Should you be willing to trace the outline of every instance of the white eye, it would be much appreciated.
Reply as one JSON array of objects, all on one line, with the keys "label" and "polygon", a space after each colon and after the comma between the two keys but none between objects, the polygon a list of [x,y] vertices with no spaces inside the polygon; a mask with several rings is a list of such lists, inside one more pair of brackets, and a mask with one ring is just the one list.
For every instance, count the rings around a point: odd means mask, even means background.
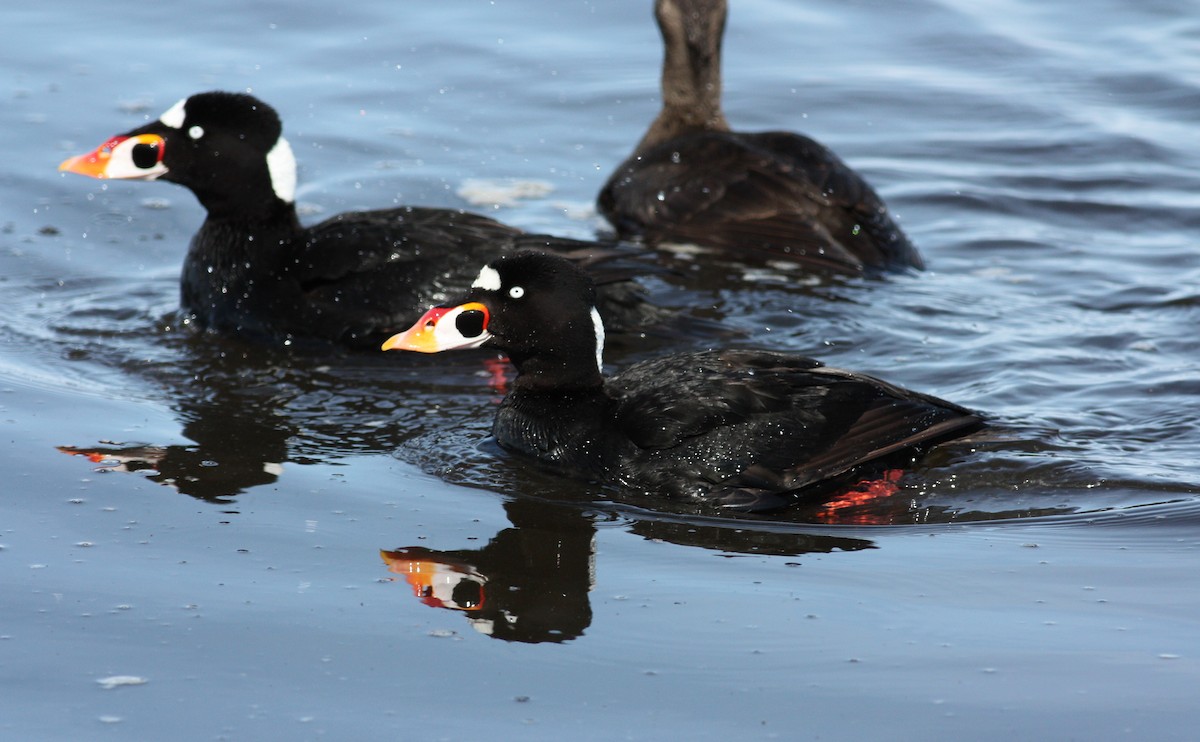
[{"label": "white eye", "polygon": [[193,139],[197,139],[201,138],[204,134],[203,128],[197,125],[193,125],[188,131],[189,136]]},{"label": "white eye", "polygon": [[510,297],[514,299],[519,299],[523,297],[525,290],[520,286],[513,286],[508,292]]}]

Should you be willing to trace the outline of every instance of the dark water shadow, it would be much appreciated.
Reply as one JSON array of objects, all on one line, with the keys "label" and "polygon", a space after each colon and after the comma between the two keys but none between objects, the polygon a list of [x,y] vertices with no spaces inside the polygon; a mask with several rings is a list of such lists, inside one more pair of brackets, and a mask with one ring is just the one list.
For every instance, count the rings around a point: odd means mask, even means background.
[{"label": "dark water shadow", "polygon": [[[388,453],[403,445],[434,408],[439,419],[454,418],[456,410],[468,416],[476,398],[492,395],[488,385],[503,374],[505,365],[494,354],[468,353],[454,357],[451,362],[410,354],[326,355],[256,348],[209,335],[163,337],[176,353],[163,363],[137,363],[123,370],[154,386],[178,418],[184,443],[168,444],[107,440],[94,445],[62,445],[60,452],[84,456],[102,470],[140,472],[150,481],[169,486],[183,494],[216,504],[229,505],[258,487],[276,482],[284,464],[338,463],[359,453]],[[433,377],[441,394],[435,402],[420,396]]]},{"label": "dark water shadow", "polygon": [[[416,545],[379,551],[388,570],[406,582],[416,599],[427,606],[460,612],[474,630],[493,638],[522,643],[567,642],[584,634],[592,620],[589,594],[594,584],[596,523],[618,519],[618,514],[538,499],[512,498],[503,505],[512,526],[501,530],[477,549],[439,550]],[[807,533],[778,526],[756,529],[716,523],[692,523],[653,518],[628,520],[620,518],[631,532],[648,539],[719,551],[726,556],[749,554],[794,555],[875,548],[870,540]]]},{"label": "dark water shadow", "polygon": [[[511,524],[478,549],[457,550],[404,546],[379,553],[428,605],[461,611],[474,628],[497,638],[522,642],[562,642],[581,635],[590,624],[595,528],[611,523],[643,538],[708,550],[725,557],[850,552],[879,547],[875,529],[936,529],[958,524],[1052,523],[1057,529],[1087,529],[1148,505],[1177,507],[1177,515],[1197,512],[1195,486],[1170,479],[1138,478],[1097,460],[1087,442],[1045,426],[1001,419],[991,434],[937,447],[919,460],[898,460],[818,499],[768,517],[718,514],[666,501],[633,500],[608,487],[550,476],[498,449],[488,437],[493,410],[512,371],[493,354],[346,354],[303,349],[267,349],[176,328],[173,282],[118,294],[120,285],[88,280],[44,289],[59,296],[53,318],[24,340],[52,345],[63,366],[104,381],[116,396],[165,403],[178,419],[183,442],[106,441],[93,444],[63,441],[62,451],[87,458],[96,468],[129,471],[232,513],[260,487],[278,484],[282,465],[349,464],[360,454],[389,454],[450,484],[487,490],[502,498]],[[823,312],[835,313],[838,301],[854,302],[859,287],[829,282],[812,287]],[[613,355],[614,366],[649,352],[669,352],[652,339],[642,346],[635,339]],[[763,297],[795,294],[768,286],[738,294],[748,313]],[[707,264],[715,297],[727,267]],[[733,304],[719,295],[713,317],[720,320]],[[796,333],[807,333],[801,314],[787,314]],[[385,545],[363,545],[367,555]]]},{"label": "dark water shadow", "polygon": [[[386,453],[453,484],[587,506],[605,502],[642,512],[707,517],[715,513],[690,504],[634,498],[607,486],[562,481],[502,452],[488,437],[493,411],[513,371],[494,354],[475,352],[425,356],[417,354],[349,354],[261,348],[220,337],[174,330],[170,313],[146,326],[146,317],[135,313],[114,318],[88,304],[87,316],[114,324],[71,339],[62,355],[86,374],[97,365],[133,380],[123,394],[164,400],[178,417],[186,443],[106,440],[95,444],[64,441],[59,450],[86,457],[100,469],[133,471],[199,499],[228,506],[257,487],[276,483],[283,464],[343,463],[361,453]],[[1199,490],[1194,484],[1170,479],[1139,478],[1095,460],[1086,443],[1066,438],[1052,428],[997,419],[988,432],[936,447],[919,458],[896,457],[844,486],[771,516],[771,522],[856,525],[906,525],[1034,518],[1188,498]],[[729,522],[754,523],[756,518],[720,513]]]}]

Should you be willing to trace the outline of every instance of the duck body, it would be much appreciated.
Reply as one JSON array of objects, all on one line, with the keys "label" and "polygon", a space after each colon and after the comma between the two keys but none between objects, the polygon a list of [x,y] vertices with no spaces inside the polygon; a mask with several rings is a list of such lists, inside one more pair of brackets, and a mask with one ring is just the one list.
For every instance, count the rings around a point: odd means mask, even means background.
[{"label": "duck body", "polygon": [[353,348],[375,348],[391,333],[413,321],[426,306],[468,286],[483,255],[505,254],[524,248],[585,252],[600,248],[594,243],[526,233],[472,212],[428,207],[399,207],[394,209],[347,212],[305,228],[295,220],[252,224],[208,217],[192,240],[181,273],[181,306],[200,328],[237,336],[294,343],[328,342]]},{"label": "duck body", "polygon": [[[65,161],[60,169],[100,178],[166,180],[191,189],[206,210],[206,218],[190,243],[181,274],[181,305],[189,322],[199,328],[263,342],[290,344],[330,344],[354,348],[373,347],[447,294],[465,289],[483,258],[532,247],[571,255],[584,262],[608,249],[598,243],[527,233],[484,216],[452,209],[408,207],[342,213],[312,226],[301,226],[295,206],[296,163],[275,110],[255,97],[240,93],[208,92],[184,98],[155,121],[110,139],[94,151]],[[626,282],[606,289],[626,303],[635,286]]]},{"label": "duck body", "polygon": [[963,408],[859,374],[823,366],[812,358],[782,353],[725,350],[673,355],[634,365],[589,393],[515,390],[501,403],[492,432],[502,447],[530,457],[568,476],[615,484],[634,493],[750,511],[772,510],[796,502],[804,490],[838,482],[864,464],[907,449],[914,449],[979,428],[981,419]]},{"label": "duck body", "polygon": [[662,82],[663,108],[633,152],[614,172],[598,194],[597,207],[622,239],[639,239],[649,244],[680,243],[710,247],[752,257],[792,260],[815,272],[857,275],[882,269],[923,268],[923,259],[890,215],[883,200],[863,178],[826,147],[806,136],[783,131],[748,133],[732,132],[721,109],[720,55],[726,12],[725,0],[657,0],[656,15],[665,46]]},{"label": "duck body", "polygon": [[618,168],[599,195],[598,207],[622,239],[639,239],[650,244],[676,243],[701,245],[760,259],[778,258],[795,261],[818,273],[857,274],[875,269],[924,266],[921,257],[889,215],[886,205],[870,186],[825,146],[805,136],[787,132],[742,133],[715,131],[698,131],[671,139],[634,154]]},{"label": "duck body", "polygon": [[434,352],[459,347],[495,347],[509,354],[519,374],[499,407],[492,431],[503,448],[531,458],[561,474],[617,486],[635,496],[651,495],[726,509],[765,511],[789,505],[871,463],[901,452],[915,452],[980,429],[983,418],[963,407],[864,375],[828,367],[802,355],[756,350],[715,350],[670,355],[640,363],[606,379],[599,368],[603,334],[586,275],[553,256],[523,253],[491,262],[462,303],[431,310],[411,329],[388,340],[384,347]]}]

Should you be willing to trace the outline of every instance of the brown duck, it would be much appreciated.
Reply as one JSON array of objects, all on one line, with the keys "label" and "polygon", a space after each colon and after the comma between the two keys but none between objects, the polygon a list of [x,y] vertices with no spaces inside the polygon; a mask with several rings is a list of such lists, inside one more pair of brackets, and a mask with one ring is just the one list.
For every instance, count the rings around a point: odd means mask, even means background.
[{"label": "brown duck", "polygon": [[682,243],[794,261],[815,272],[856,275],[886,269],[923,268],[923,261],[869,184],[826,147],[803,135],[787,132],[738,133],[731,130],[721,109],[720,55],[727,10],[725,0],[656,0],[655,12],[665,45],[662,85],[663,108],[629,158],[617,168],[598,195],[598,208],[622,238],[639,239],[649,244]]}]

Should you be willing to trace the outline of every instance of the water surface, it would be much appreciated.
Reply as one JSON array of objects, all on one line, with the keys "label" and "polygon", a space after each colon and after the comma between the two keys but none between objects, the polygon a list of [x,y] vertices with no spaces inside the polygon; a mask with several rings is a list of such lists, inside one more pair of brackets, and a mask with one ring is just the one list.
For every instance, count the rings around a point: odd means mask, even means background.
[{"label": "water surface", "polygon": [[[164,183],[101,183],[57,174],[56,164],[204,89],[250,90],[278,108],[300,163],[299,204],[310,221],[348,209],[410,204],[479,209],[518,226],[587,238],[599,230],[591,199],[655,114],[660,46],[648,2],[491,2],[325,5],[218,3],[201,9],[71,1],[10,10],[2,35],[5,160],[0,176],[0,413],[6,482],[0,489],[0,568],[7,596],[0,628],[0,733],[14,739],[476,738],[486,732],[517,738],[970,738],[1191,739],[1200,666],[1198,370],[1200,23],[1190,2],[1114,0],[1088,6],[1008,0],[892,4],[734,0],[726,40],[726,114],[739,129],[798,129],[828,144],[876,184],[931,268],[885,279],[809,281],[783,268],[676,257],[678,273],[645,278],[644,287],[662,305],[726,330],[616,339],[607,360],[613,369],[667,350],[719,344],[796,350],[985,411],[998,433],[938,450],[900,477],[891,496],[755,519],[696,518],[532,471],[488,442],[495,370],[475,355],[324,357],[258,349],[177,328],[178,266],[203,213],[188,192]],[[503,206],[487,189],[533,184]]]}]

